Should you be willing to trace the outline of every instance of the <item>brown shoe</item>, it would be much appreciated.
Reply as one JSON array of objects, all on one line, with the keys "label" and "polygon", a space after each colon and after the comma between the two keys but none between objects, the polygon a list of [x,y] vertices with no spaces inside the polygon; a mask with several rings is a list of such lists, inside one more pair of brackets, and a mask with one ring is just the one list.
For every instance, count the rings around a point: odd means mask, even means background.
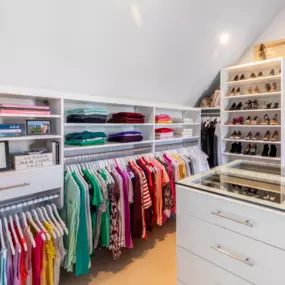
[{"label": "brown shoe", "polygon": [[263,139],[263,141],[269,141],[270,137],[270,131],[268,130],[265,135]]},{"label": "brown shoe", "polygon": [[273,118],[271,122],[270,121],[270,125],[278,125],[279,124],[278,119],[278,115],[276,114]]},{"label": "brown shoe", "polygon": [[262,125],[269,125],[270,124],[270,120],[268,114],[267,114],[265,115],[264,116],[264,122],[263,120]]},{"label": "brown shoe", "polygon": [[260,140],[260,136],[261,137],[259,132],[258,131],[254,137],[252,137],[252,140]]},{"label": "brown shoe", "polygon": [[270,138],[270,141],[278,141],[279,136],[279,132],[277,131],[276,130]]}]

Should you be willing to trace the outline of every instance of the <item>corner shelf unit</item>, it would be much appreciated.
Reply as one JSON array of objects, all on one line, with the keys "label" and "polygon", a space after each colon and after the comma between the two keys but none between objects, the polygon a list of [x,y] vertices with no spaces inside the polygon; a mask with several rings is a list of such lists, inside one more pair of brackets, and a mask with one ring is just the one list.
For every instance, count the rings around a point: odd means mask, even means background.
[{"label": "corner shelf unit", "polygon": [[[284,120],[284,58],[277,58],[268,60],[256,62],[224,68],[221,72],[221,130],[222,162],[225,163],[238,158],[253,161],[259,161],[284,165],[285,163],[285,143],[284,145],[285,136],[283,128]],[[252,121],[257,115],[258,121],[258,125],[234,125],[230,124],[234,118],[243,117],[244,123],[249,115]],[[275,145],[277,149],[277,157],[260,156],[266,143],[270,147]],[[260,125],[267,113],[271,121],[277,113],[279,125]],[[278,141],[263,141],[263,137],[268,130],[272,136],[275,131],[278,131],[279,135]],[[243,154],[248,144],[257,145],[257,151],[256,155],[245,155]],[[242,143],[242,153],[231,153],[230,150],[233,143]],[[257,100],[258,104],[258,109],[244,109],[248,100]],[[261,140],[245,140],[249,132],[254,136],[258,131],[261,136]],[[241,102],[244,107],[240,110],[229,110],[233,103],[237,104]],[[234,131],[242,133],[241,138],[237,140],[229,138]],[[266,102],[274,104],[279,103],[278,108],[274,109],[266,109]],[[240,76],[243,74],[246,79],[234,81],[236,75]],[[272,89],[268,93],[265,87],[266,83],[270,85]],[[256,89],[257,86],[260,91],[258,93],[249,91]],[[274,75],[270,75],[271,69],[274,69]],[[258,77],[258,72],[262,72],[263,76]],[[272,88],[273,85],[277,86],[277,91]],[[251,78],[253,72],[257,77]],[[237,94],[237,88],[241,89]]]}]

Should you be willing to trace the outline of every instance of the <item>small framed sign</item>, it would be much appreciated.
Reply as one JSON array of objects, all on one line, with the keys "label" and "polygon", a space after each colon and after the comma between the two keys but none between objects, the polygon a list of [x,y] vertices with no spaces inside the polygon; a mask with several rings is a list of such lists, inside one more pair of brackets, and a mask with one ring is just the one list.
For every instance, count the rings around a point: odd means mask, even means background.
[{"label": "small framed sign", "polygon": [[26,123],[26,131],[27,135],[44,135],[51,134],[51,121],[47,120],[41,120],[43,121],[35,120],[27,120]]},{"label": "small framed sign", "polygon": [[10,170],[10,166],[9,151],[9,146],[7,141],[0,141],[0,171],[5,171]]}]

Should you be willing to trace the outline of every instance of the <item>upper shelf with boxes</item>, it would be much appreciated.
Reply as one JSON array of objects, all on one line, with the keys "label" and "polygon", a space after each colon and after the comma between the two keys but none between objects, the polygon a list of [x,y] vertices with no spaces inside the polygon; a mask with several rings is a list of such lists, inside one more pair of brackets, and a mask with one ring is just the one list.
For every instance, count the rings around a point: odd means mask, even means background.
[{"label": "upper shelf with boxes", "polygon": [[284,62],[282,58],[270,60],[235,66],[223,69],[221,75],[221,108],[223,161],[224,163],[237,157],[253,160],[257,160],[270,161],[274,163],[279,163],[285,159],[282,143],[284,134],[282,125],[284,121],[283,115],[284,111],[283,94],[283,89],[284,77],[283,66]]}]

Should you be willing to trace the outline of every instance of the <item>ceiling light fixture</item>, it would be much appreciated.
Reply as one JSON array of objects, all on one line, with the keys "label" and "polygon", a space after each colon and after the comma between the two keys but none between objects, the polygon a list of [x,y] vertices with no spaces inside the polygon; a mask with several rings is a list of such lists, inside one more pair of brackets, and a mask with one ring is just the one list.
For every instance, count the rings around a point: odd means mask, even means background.
[{"label": "ceiling light fixture", "polygon": [[225,33],[224,33],[220,35],[220,44],[225,45],[229,42],[229,34]]}]

